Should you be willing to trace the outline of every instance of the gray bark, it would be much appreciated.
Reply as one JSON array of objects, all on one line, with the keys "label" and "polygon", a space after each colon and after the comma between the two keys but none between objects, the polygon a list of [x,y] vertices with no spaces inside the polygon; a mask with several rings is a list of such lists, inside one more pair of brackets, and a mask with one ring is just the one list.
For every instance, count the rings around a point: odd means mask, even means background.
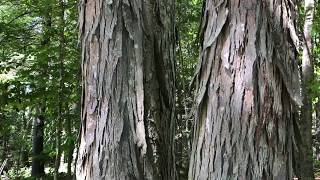
[{"label": "gray bark", "polygon": [[133,1],[121,0],[106,1],[102,0],[82,0],[80,4],[79,24],[82,43],[83,76],[82,121],[81,137],[76,170],[77,179],[115,179],[119,180],[132,179],[174,179],[175,174],[174,145],[174,85],[174,30],[174,0],[159,1],[151,0],[137,0]]},{"label": "gray bark", "polygon": [[303,139],[300,145],[301,148],[300,151],[299,179],[306,180],[310,180],[314,179],[313,168],[313,164],[312,127],[312,97],[310,87],[311,87],[314,75],[313,69],[312,54],[312,28],[314,12],[314,0],[305,0],[305,11],[304,34],[304,38],[302,60],[302,76],[303,104],[301,112],[301,125],[300,123],[301,131],[301,135]]},{"label": "gray bark", "polygon": [[267,179],[288,180],[293,178],[293,156],[295,137],[295,129],[297,125],[294,115],[297,105],[301,105],[302,101],[300,95],[299,72],[296,60],[298,40],[294,25],[295,20],[294,1],[284,0],[264,0],[260,1],[252,0],[208,0],[204,3],[201,33],[201,51],[199,63],[196,72],[197,95],[195,103],[195,127],[189,171],[189,180],[215,179],[219,180],[232,179],[249,179],[260,180]]}]

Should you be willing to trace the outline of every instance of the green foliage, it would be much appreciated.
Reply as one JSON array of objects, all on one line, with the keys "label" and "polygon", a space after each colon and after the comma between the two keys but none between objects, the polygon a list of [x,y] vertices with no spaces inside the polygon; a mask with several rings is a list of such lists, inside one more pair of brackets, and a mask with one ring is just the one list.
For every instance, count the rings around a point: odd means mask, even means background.
[{"label": "green foliage", "polygon": [[177,46],[178,44],[177,60],[178,72],[179,76],[178,83],[182,80],[188,86],[191,80],[196,64],[198,60],[198,54],[199,48],[198,43],[199,41],[198,36],[198,32],[200,24],[201,7],[202,1],[200,0],[177,0],[177,32],[178,38]]},{"label": "green foliage", "polygon": [[177,0],[176,5],[177,6],[176,10],[177,46],[177,57],[176,63],[177,79],[176,83],[177,93],[177,115],[176,144],[177,150],[176,154],[177,160],[177,168],[179,175],[182,179],[186,179],[188,174],[189,154],[191,150],[192,122],[192,117],[189,116],[193,100],[193,92],[189,92],[189,87],[198,59],[199,46],[198,45],[199,40],[198,37],[198,31],[200,23],[201,8],[202,0]]},{"label": "green foliage", "polygon": [[29,179],[27,178],[31,176],[31,169],[27,167],[24,167],[17,170],[14,170],[12,169],[8,171],[7,175],[9,179]]},{"label": "green foliage", "polygon": [[[72,123],[71,132],[68,136],[65,132],[61,140],[68,141],[69,147],[74,147],[79,124],[79,116],[74,116],[70,113],[75,111],[79,114],[78,106],[80,99],[79,71],[80,71],[78,40],[77,37],[77,0],[69,0],[64,2],[64,26],[61,26],[61,6],[59,0],[43,0],[39,1],[23,0],[3,0],[0,6],[0,159],[8,158],[9,162],[7,168],[9,168],[11,173],[21,171],[24,176],[31,175],[22,170],[17,170],[25,164],[30,165],[32,142],[32,127],[33,121],[38,115],[36,111],[37,107],[41,106],[45,106],[45,141],[44,158],[47,159],[46,164],[52,166],[54,162],[56,133],[56,126],[58,114],[58,108],[62,101],[63,107],[62,117],[63,121],[70,120]],[[61,44],[60,39],[61,32],[64,32],[65,42],[65,55],[63,59],[63,64],[60,63]],[[22,150],[25,150],[27,154],[27,162],[22,162],[21,157]],[[62,146],[64,151],[68,149],[66,146]],[[60,74],[63,67],[63,75]]]}]

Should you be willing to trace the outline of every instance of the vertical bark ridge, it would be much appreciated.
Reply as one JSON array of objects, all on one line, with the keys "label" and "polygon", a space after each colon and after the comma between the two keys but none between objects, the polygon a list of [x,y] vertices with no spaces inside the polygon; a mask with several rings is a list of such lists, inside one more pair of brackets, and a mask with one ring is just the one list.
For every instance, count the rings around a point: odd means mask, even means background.
[{"label": "vertical bark ridge", "polygon": [[292,155],[294,139],[293,115],[297,104],[301,105],[298,67],[296,63],[295,32],[293,26],[294,18],[293,5],[289,1],[271,0],[256,1],[224,0],[219,1],[207,0],[204,5],[202,32],[203,39],[200,58],[196,75],[198,94],[196,100],[195,114],[196,126],[194,134],[193,147],[189,170],[189,179],[257,179],[292,179],[293,174],[292,165]]},{"label": "vertical bark ridge", "polygon": [[120,0],[81,0],[80,5],[79,20],[80,34],[82,46],[83,95],[82,102],[82,133],[76,172],[78,179],[174,179],[175,174],[173,145],[174,123],[174,68],[173,64],[174,52],[174,35],[172,29],[174,25],[173,17],[173,0],[162,1]]}]

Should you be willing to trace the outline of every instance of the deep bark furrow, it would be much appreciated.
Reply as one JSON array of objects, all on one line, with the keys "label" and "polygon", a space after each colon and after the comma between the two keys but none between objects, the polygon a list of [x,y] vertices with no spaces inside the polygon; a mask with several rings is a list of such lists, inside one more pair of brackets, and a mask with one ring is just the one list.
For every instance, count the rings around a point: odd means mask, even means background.
[{"label": "deep bark furrow", "polygon": [[[173,16],[174,2],[170,0],[164,1],[145,1],[137,0],[133,1],[121,0],[106,1],[98,0],[81,1],[79,25],[82,42],[83,82],[82,134],[77,165],[77,179],[175,179],[174,149],[173,145],[174,131],[174,68],[173,64],[174,52],[174,27]],[[159,23],[154,24],[157,18]]]}]

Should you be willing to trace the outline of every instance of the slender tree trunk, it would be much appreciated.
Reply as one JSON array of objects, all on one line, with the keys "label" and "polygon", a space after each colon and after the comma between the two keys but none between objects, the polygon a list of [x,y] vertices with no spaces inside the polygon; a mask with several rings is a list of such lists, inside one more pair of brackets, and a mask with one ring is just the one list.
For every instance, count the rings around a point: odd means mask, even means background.
[{"label": "slender tree trunk", "polygon": [[[39,104],[36,108],[36,117],[33,123],[33,127],[32,142],[33,140],[32,149],[32,166],[31,175],[34,177],[41,177],[45,175],[44,168],[44,156],[43,152],[44,146],[44,135],[46,107],[47,98],[44,94],[39,100]],[[45,48],[49,48],[51,39],[50,36],[50,29],[52,25],[51,10],[51,6],[49,6],[45,13],[43,17],[43,38],[40,44]],[[45,66],[40,69],[41,76],[38,79],[45,83],[48,77],[48,71],[51,58],[48,54],[39,54],[41,55],[48,56],[44,58],[48,61],[46,62]],[[46,83],[39,86],[39,92],[46,93],[47,89]],[[44,57],[36,57],[40,59]]]},{"label": "slender tree trunk", "polygon": [[[1,89],[2,90],[0,93],[0,133],[0,157],[3,162],[7,157],[7,142],[9,139],[9,138],[6,132],[6,128],[7,128],[5,124],[6,119],[6,115],[4,112],[4,108],[7,104],[9,93],[8,89],[9,85],[9,83],[3,83]],[[0,163],[2,163],[1,161]]]},{"label": "slender tree trunk", "polygon": [[57,180],[59,179],[59,170],[61,158],[62,149],[61,145],[62,133],[63,116],[64,108],[63,109],[64,95],[64,68],[65,48],[65,34],[64,36],[65,20],[64,18],[65,14],[65,4],[64,0],[59,0],[60,20],[60,25],[59,44],[60,44],[59,61],[60,65],[59,70],[60,77],[59,78],[59,95],[58,99],[59,101],[58,110],[58,114],[56,134],[56,151],[55,168],[54,179]]},{"label": "slender tree trunk", "polygon": [[[66,129],[65,127],[66,134],[68,141],[66,154],[67,158],[67,173],[68,177],[71,177],[72,175],[72,165],[73,157],[74,145],[74,141],[72,137],[72,119],[70,118],[66,118]],[[68,109],[67,111],[67,115],[70,115],[70,113]]]},{"label": "slender tree trunk", "polygon": [[59,99],[60,103],[59,101],[58,114],[56,128],[56,149],[55,164],[54,179],[57,180],[59,179],[59,171],[61,159],[62,149],[61,145],[62,133],[62,124],[63,119],[62,104],[61,99]]},{"label": "slender tree trunk", "polygon": [[8,142],[9,140],[7,135],[5,135],[5,137],[4,135],[2,139],[1,137],[1,151],[2,151],[1,155],[1,159],[3,162],[6,158],[7,160],[8,152],[9,152],[8,147]]},{"label": "slender tree trunk", "polygon": [[296,110],[295,104],[301,105],[298,67],[296,63],[296,51],[295,46],[299,42],[295,32],[294,21],[295,23],[294,1],[288,0],[219,0],[205,0],[201,32],[201,54],[199,64],[196,72],[197,86],[197,97],[195,103],[195,128],[189,172],[189,180],[198,180],[213,179],[220,180],[233,179],[256,180],[272,179],[279,180],[291,180],[293,176],[294,127],[297,126],[293,115]]},{"label": "slender tree trunk", "polygon": [[[0,155],[1,153],[0,158],[3,159],[1,160],[6,159],[5,151],[5,147],[6,135],[4,133],[1,133],[0,140]],[[0,128],[2,132],[4,132],[5,128],[4,130],[5,127],[4,124],[5,120],[5,116],[2,110],[2,105],[0,102],[0,123],[1,127]]]},{"label": "slender tree trunk", "polygon": [[33,125],[32,142],[33,142],[32,147],[32,166],[31,175],[34,177],[40,177],[44,175],[44,165],[43,152],[44,132],[44,115],[43,117],[44,112],[44,108],[38,108],[37,112],[38,116],[35,118],[34,119]]},{"label": "slender tree trunk", "polygon": [[302,59],[302,81],[303,87],[302,85],[303,95],[303,104],[301,112],[301,121],[300,125],[301,129],[301,135],[303,140],[300,146],[301,147],[300,152],[300,165],[299,167],[300,171],[300,175],[299,179],[306,180],[314,180],[313,167],[313,159],[312,136],[312,97],[310,87],[311,87],[314,75],[313,71],[312,52],[312,28],[314,12],[314,0],[305,0],[305,11],[304,34],[303,52]]},{"label": "slender tree trunk", "polygon": [[319,161],[320,159],[320,102],[319,99],[315,106],[316,118],[316,127],[315,125],[316,129],[315,134],[313,138],[314,145],[316,149],[315,155],[317,160]]},{"label": "slender tree trunk", "polygon": [[[25,144],[26,143],[23,143],[20,149],[19,158],[19,164],[18,168],[22,168],[26,166],[27,166],[28,159],[28,155],[27,148]],[[26,112],[28,111],[24,110],[23,109],[23,113],[22,118],[23,120],[21,128],[21,134],[26,141],[27,138],[29,133],[28,128],[28,123],[26,115]]]},{"label": "slender tree trunk", "polygon": [[174,138],[174,108],[175,104],[174,97],[175,90],[174,71],[174,1],[170,0],[145,0],[127,1],[115,0],[111,1],[99,0],[81,1],[79,21],[82,39],[83,79],[82,119],[81,140],[76,171],[77,179],[122,179],[175,179]]}]

